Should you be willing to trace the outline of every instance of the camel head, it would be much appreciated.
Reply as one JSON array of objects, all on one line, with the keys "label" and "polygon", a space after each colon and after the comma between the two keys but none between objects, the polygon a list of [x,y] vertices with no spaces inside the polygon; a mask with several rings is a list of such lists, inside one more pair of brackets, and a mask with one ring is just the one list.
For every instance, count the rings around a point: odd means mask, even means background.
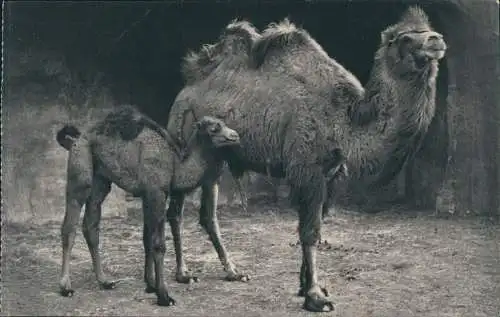
[{"label": "camel head", "polygon": [[380,53],[386,56],[378,56],[384,58],[387,66],[399,75],[424,73],[430,70],[437,70],[438,61],[444,57],[447,47],[442,35],[432,29],[427,16],[423,10],[417,7],[410,7],[403,15],[398,23],[389,27],[382,32],[382,40]]},{"label": "camel head", "polygon": [[185,56],[181,67],[183,75],[187,83],[192,83],[205,78],[222,62],[233,57],[244,57],[249,55],[252,48],[253,44],[260,36],[257,30],[253,25],[246,21],[240,21],[234,20],[225,27],[216,43],[203,45],[199,51],[191,51]]},{"label": "camel head", "polygon": [[209,116],[203,116],[200,120],[196,122],[196,127],[198,132],[198,136],[202,144],[212,144],[216,148],[227,146],[232,146],[240,144],[240,138],[238,133],[234,130],[229,128],[222,120]]},{"label": "camel head", "polygon": [[64,127],[57,132],[56,137],[57,142],[64,148],[69,151],[73,143],[81,136],[81,132],[74,126],[67,124]]}]

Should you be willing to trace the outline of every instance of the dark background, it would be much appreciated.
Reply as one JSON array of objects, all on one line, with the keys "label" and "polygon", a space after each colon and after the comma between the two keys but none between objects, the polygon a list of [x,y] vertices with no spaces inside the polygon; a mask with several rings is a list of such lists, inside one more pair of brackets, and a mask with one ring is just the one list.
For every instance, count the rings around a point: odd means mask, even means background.
[{"label": "dark background", "polygon": [[[170,106],[183,85],[179,67],[183,56],[190,49],[198,49],[201,44],[214,42],[223,28],[234,18],[249,19],[260,31],[270,22],[289,17],[294,23],[305,28],[324,48],[329,54],[351,71],[364,83],[369,75],[374,53],[379,42],[381,31],[389,25],[396,22],[409,3],[401,3],[394,1],[352,1],[294,2],[272,1],[268,2],[242,1],[218,3],[214,1],[200,2],[129,2],[125,1],[107,2],[62,2],[17,1],[6,3],[6,50],[22,51],[27,47],[36,47],[57,51],[63,54],[70,69],[84,73],[89,67],[94,67],[105,73],[105,84],[111,87],[114,97],[120,102],[128,102],[136,104],[161,123],[166,123]],[[440,31],[439,11],[442,6],[430,6],[423,4],[423,8],[428,13],[435,28]]]}]

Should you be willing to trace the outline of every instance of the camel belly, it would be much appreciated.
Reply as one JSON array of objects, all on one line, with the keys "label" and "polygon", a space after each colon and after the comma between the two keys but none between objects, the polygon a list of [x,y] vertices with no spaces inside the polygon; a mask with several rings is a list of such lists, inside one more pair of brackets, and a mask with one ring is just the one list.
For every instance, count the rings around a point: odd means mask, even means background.
[{"label": "camel belly", "polygon": [[200,160],[192,160],[180,165],[172,177],[171,189],[177,191],[190,192],[197,188],[203,183],[207,182],[208,183],[212,182],[219,178],[222,173],[223,166],[223,162],[219,162],[214,164],[208,164],[207,162]]},{"label": "camel belly", "polygon": [[95,154],[97,174],[108,179],[127,192],[138,193],[148,189],[154,189],[159,188],[163,190],[168,190],[172,179],[173,169],[171,157],[171,153],[164,150],[156,144],[146,143],[136,140],[132,142],[114,141],[114,146],[109,146],[109,143],[98,143],[94,144],[93,151]]}]

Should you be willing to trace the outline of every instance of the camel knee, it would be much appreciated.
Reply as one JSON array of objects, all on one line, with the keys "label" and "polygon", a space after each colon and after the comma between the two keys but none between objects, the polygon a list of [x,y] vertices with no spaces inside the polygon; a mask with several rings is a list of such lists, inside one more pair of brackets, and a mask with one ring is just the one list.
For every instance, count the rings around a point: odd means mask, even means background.
[{"label": "camel knee", "polygon": [[163,240],[154,239],[153,241],[152,248],[153,252],[155,253],[163,256],[166,252],[166,244],[163,238]]},{"label": "camel knee", "polygon": [[322,186],[316,186],[319,190],[312,192],[305,193],[301,198],[299,206],[299,234],[300,240],[303,245],[314,245],[321,239],[321,224],[324,205],[324,200],[326,195],[324,183]]},{"label": "camel knee", "polygon": [[307,227],[299,229],[299,236],[300,240],[303,245],[314,245],[320,240],[321,236],[320,230],[319,226],[314,226],[312,227]]},{"label": "camel knee", "polygon": [[74,223],[64,222],[61,227],[61,235],[63,238],[63,243],[66,243],[69,236],[73,234],[73,235],[76,234],[77,228],[78,225]]},{"label": "camel knee", "polygon": [[317,243],[321,238],[321,223],[323,207],[323,204],[312,204],[307,208],[301,207],[299,213],[299,236],[300,240],[303,245],[313,245]]},{"label": "camel knee", "polygon": [[82,224],[82,230],[85,240],[86,238],[87,243],[93,246],[96,246],[99,242],[99,229],[98,224],[94,222],[86,221],[85,222],[85,218]]},{"label": "camel knee", "polygon": [[63,222],[61,226],[61,235],[63,238],[63,243],[66,244],[68,239],[70,235],[74,235],[76,233],[79,221],[80,216],[81,208],[83,204],[79,199],[68,198],[68,202],[67,203],[65,216]]},{"label": "camel knee", "polygon": [[165,219],[163,218],[164,219],[159,219],[159,221],[158,228],[153,229],[151,233],[151,247],[154,254],[158,254],[162,256],[165,254],[166,250],[166,245],[164,236],[163,231]]}]

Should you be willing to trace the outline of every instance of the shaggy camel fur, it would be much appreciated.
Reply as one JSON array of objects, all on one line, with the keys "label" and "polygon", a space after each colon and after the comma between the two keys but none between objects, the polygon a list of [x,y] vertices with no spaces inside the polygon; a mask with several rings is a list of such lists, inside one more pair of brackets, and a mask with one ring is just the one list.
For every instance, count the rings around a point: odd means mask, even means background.
[{"label": "shaggy camel fur", "polygon": [[[186,147],[181,154],[166,131],[132,107],[127,106],[112,112],[104,119],[82,134],[75,126],[67,125],[57,133],[57,141],[69,151],[66,192],[66,212],[61,230],[63,251],[62,271],[60,282],[60,293],[64,296],[71,296],[75,291],[71,288],[70,275],[70,256],[82,207],[85,203],[85,211],[82,230],[90,252],[97,281],[102,289],[110,289],[115,287],[116,282],[110,280],[104,276],[99,253],[99,226],[101,215],[101,205],[110,191],[112,182],[126,191],[142,197],[144,222],[143,241],[145,251],[144,280],[146,284],[146,292],[156,292],[159,305],[166,306],[176,303],[169,295],[164,281],[165,225],[166,217],[165,213],[166,201],[169,194],[174,197],[191,192],[201,184],[220,175],[226,154],[226,149],[239,144],[239,135],[218,119],[206,116],[197,121]],[[175,208],[170,208],[167,212],[174,238],[176,251],[181,250],[182,246],[180,238],[181,229],[174,217],[170,216]],[[202,213],[201,217],[207,222],[215,220],[208,214]],[[219,236],[218,228],[210,227],[209,234]],[[179,271],[186,267],[178,259]],[[183,282],[184,274],[177,279]]]},{"label": "shaggy camel fur", "polygon": [[[419,7],[411,7],[402,16],[399,21],[382,32],[380,44],[375,56],[370,79],[364,89],[356,77],[330,57],[306,30],[297,27],[287,20],[272,24],[260,35],[249,22],[234,22],[228,25],[215,44],[203,46],[199,52],[192,52],[185,58],[183,69],[187,84],[178,95],[171,109],[167,130],[181,142],[188,132],[178,123],[184,112],[191,110],[198,116],[212,114],[221,118],[241,135],[241,146],[235,149],[233,157],[228,162],[233,175],[238,176],[249,170],[285,179],[296,196],[299,214],[299,236],[302,247],[302,258],[299,295],[305,295],[304,308],[311,311],[333,310],[333,305],[320,286],[316,265],[316,245],[320,237],[321,211],[326,197],[327,179],[327,166],[332,161],[329,155],[333,149],[339,148],[345,156],[350,180],[358,180],[373,187],[389,183],[401,169],[406,159],[412,155],[426,132],[435,112],[435,97],[438,62],[445,55],[446,47],[443,36],[432,29],[425,13]],[[215,178],[203,182],[201,204],[214,215],[218,189]],[[219,254],[220,258],[230,262],[227,254]]]}]

